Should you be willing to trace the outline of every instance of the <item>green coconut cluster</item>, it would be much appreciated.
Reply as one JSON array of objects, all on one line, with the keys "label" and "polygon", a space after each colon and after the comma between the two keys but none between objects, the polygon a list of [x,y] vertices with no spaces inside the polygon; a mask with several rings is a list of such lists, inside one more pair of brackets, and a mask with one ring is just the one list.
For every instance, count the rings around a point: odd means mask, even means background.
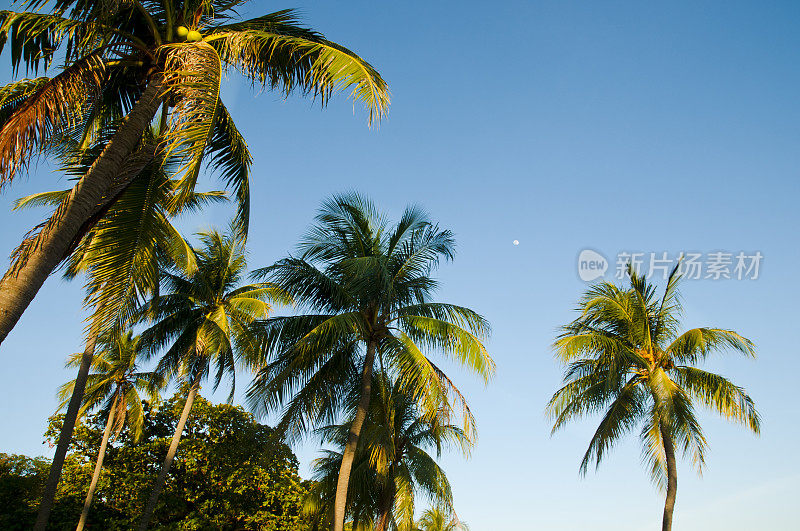
[{"label": "green coconut cluster", "polygon": [[203,38],[202,34],[196,30],[190,30],[184,26],[178,26],[176,33],[179,38],[188,42],[196,42],[202,40]]}]

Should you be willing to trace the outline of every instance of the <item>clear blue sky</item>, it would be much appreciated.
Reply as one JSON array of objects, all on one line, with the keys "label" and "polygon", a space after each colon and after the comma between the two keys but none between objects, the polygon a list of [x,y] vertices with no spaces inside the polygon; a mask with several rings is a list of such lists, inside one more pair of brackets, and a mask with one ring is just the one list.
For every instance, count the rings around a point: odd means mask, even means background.
[{"label": "clear blue sky", "polygon": [[[291,251],[323,198],[336,191],[361,190],[396,217],[407,203],[419,202],[458,236],[458,259],[440,270],[441,299],[469,305],[486,315],[494,325],[490,349],[498,365],[497,377],[487,388],[456,368],[455,377],[469,397],[479,423],[480,441],[469,462],[452,453],[443,460],[454,487],[457,510],[473,529],[658,530],[662,500],[640,465],[637,437],[616,447],[599,469],[581,480],[576,469],[597,419],[574,425],[552,438],[542,410],[561,378],[549,347],[558,325],[567,322],[583,288],[574,266],[579,250],[590,247],[611,257],[619,251],[760,251],[765,258],[756,281],[697,281],[684,283],[686,326],[715,325],[735,329],[756,342],[760,359],[719,358],[710,365],[749,390],[764,417],[761,438],[705,414],[703,420],[711,448],[706,475],[700,480],[685,461],[680,466],[675,529],[794,529],[793,507],[800,475],[796,458],[799,414],[792,399],[800,366],[795,339],[800,258],[797,241],[800,158],[800,5],[796,2],[673,2],[658,6],[640,2],[347,2],[254,3],[252,13],[299,6],[308,24],[366,56],[390,82],[393,98],[389,118],[376,130],[368,130],[364,114],[341,97],[323,111],[301,98],[254,93],[232,75],[223,93],[255,156],[250,265],[267,265]],[[41,442],[47,416],[55,409],[55,387],[73,376],[61,367],[66,355],[81,348],[81,286],[52,277],[0,350],[4,365],[0,380],[0,451],[49,455]],[[9,213],[9,203],[19,196],[64,185],[64,179],[43,165],[0,196],[0,252],[7,255],[43,212]],[[219,207],[181,223],[187,232],[225,223],[230,212]],[[297,447],[304,475],[315,448]],[[9,80],[6,55],[2,57],[4,83]],[[213,397],[224,401],[227,389]]]}]

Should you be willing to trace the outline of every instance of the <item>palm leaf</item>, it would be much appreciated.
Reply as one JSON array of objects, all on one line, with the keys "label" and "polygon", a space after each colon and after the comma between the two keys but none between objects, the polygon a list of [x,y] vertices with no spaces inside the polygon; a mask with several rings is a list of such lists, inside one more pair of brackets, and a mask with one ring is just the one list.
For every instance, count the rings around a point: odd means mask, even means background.
[{"label": "palm leaf", "polygon": [[722,417],[739,422],[745,425],[756,434],[760,433],[760,417],[750,396],[741,387],[737,386],[722,376],[692,367],[684,366],[677,366],[673,374],[676,383],[686,390],[692,398],[709,407],[716,410]]},{"label": "palm leaf", "polygon": [[212,134],[206,148],[210,157],[209,164],[212,171],[219,172],[220,177],[225,181],[227,187],[233,188],[237,203],[237,212],[234,223],[237,230],[241,235],[246,235],[248,231],[250,204],[250,186],[249,182],[252,157],[246,142],[233,121],[227,109],[220,100],[217,107]]},{"label": "palm leaf", "polygon": [[324,104],[332,94],[341,90],[351,90],[351,97],[365,104],[368,109],[370,123],[381,118],[386,111],[389,102],[387,85],[374,68],[350,50],[326,40],[320,34],[298,27],[293,11],[284,10],[248,21],[216,27],[205,40],[217,49],[224,63],[236,67],[247,77],[273,89],[281,89],[288,95],[294,88],[319,97]]},{"label": "palm leaf", "polygon": [[580,464],[580,472],[585,474],[589,464],[593,459],[598,467],[605,452],[609,449],[640,420],[641,416],[644,412],[641,393],[636,380],[631,380],[620,392],[610,406],[591,439],[590,444]]},{"label": "palm leaf", "polygon": [[44,152],[52,138],[63,130],[81,121],[93,98],[97,96],[104,79],[104,64],[96,54],[90,54],[72,64],[52,79],[38,82],[36,90],[17,106],[0,128],[0,186],[9,182],[20,169],[26,167],[33,154]]},{"label": "palm leaf", "polygon": [[170,122],[166,131],[162,136],[161,150],[165,158],[174,158],[180,161],[180,166],[175,173],[178,180],[177,193],[171,206],[173,212],[182,209],[194,190],[208,144],[213,139],[215,123],[220,101],[221,69],[220,59],[215,49],[202,41],[194,44],[165,45],[165,88],[173,94],[177,101],[170,117]]}]

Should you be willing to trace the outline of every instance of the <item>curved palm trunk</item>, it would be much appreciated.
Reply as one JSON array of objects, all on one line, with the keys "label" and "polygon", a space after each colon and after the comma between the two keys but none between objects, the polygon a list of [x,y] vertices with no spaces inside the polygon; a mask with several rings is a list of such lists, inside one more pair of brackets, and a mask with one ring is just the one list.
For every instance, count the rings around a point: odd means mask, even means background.
[{"label": "curved palm trunk", "polygon": [[103,435],[94,471],[87,495],[76,531],[82,531],[85,525],[96,487],[102,469],[105,453],[112,429],[116,411],[116,398],[111,408]]},{"label": "curved palm trunk", "polygon": [[672,521],[677,489],[677,471],[674,444],[663,423],[660,428],[664,446],[667,468],[667,491],[662,524],[662,531],[671,531],[672,527]]},{"label": "curved palm trunk", "polygon": [[34,531],[43,531],[46,527],[53,504],[63,465],[80,409],[88,376],[94,353],[97,336],[93,331],[87,340],[78,373],[74,384],[73,391],[64,419],[55,454],[49,470],[48,477],[36,521],[34,527]]},{"label": "curved palm trunk", "polygon": [[370,399],[372,376],[376,345],[371,339],[368,345],[362,375],[360,399],[357,407],[356,414],[348,434],[348,439],[344,450],[338,478],[334,504],[334,514],[333,531],[344,531],[344,525],[348,486],[353,462],[362,426],[366,417]]},{"label": "curved palm trunk", "polygon": [[145,531],[147,528],[155,510],[158,498],[165,484],[167,475],[173,462],[184,427],[199,389],[200,373],[195,378],[186,400],[181,416],[178,423],[170,446],[155,485],[143,513],[142,518],[138,527],[138,531]]},{"label": "curved palm trunk", "polygon": [[54,213],[35,237],[23,243],[19,250],[22,256],[18,257],[0,281],[0,344],[6,338],[49,275],[69,252],[77,237],[110,200],[126,187],[149,161],[145,153],[141,160],[131,160],[139,157],[131,157],[140,141],[143,133],[157,112],[162,98],[162,79],[158,77],[149,84],[142,96],[96,161],[72,189],[68,198]]}]

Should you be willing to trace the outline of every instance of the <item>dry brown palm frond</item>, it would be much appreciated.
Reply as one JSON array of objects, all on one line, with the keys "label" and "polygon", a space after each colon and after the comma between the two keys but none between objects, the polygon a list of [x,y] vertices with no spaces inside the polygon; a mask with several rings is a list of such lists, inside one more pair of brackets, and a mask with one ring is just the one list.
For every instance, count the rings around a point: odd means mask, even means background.
[{"label": "dry brown palm frond", "polygon": [[40,153],[46,149],[50,140],[57,134],[81,121],[92,100],[97,96],[104,81],[105,71],[101,58],[96,55],[89,55],[71,65],[59,74],[45,82],[13,112],[5,122],[0,130],[0,188],[10,182],[21,168],[26,168],[32,156]]}]

